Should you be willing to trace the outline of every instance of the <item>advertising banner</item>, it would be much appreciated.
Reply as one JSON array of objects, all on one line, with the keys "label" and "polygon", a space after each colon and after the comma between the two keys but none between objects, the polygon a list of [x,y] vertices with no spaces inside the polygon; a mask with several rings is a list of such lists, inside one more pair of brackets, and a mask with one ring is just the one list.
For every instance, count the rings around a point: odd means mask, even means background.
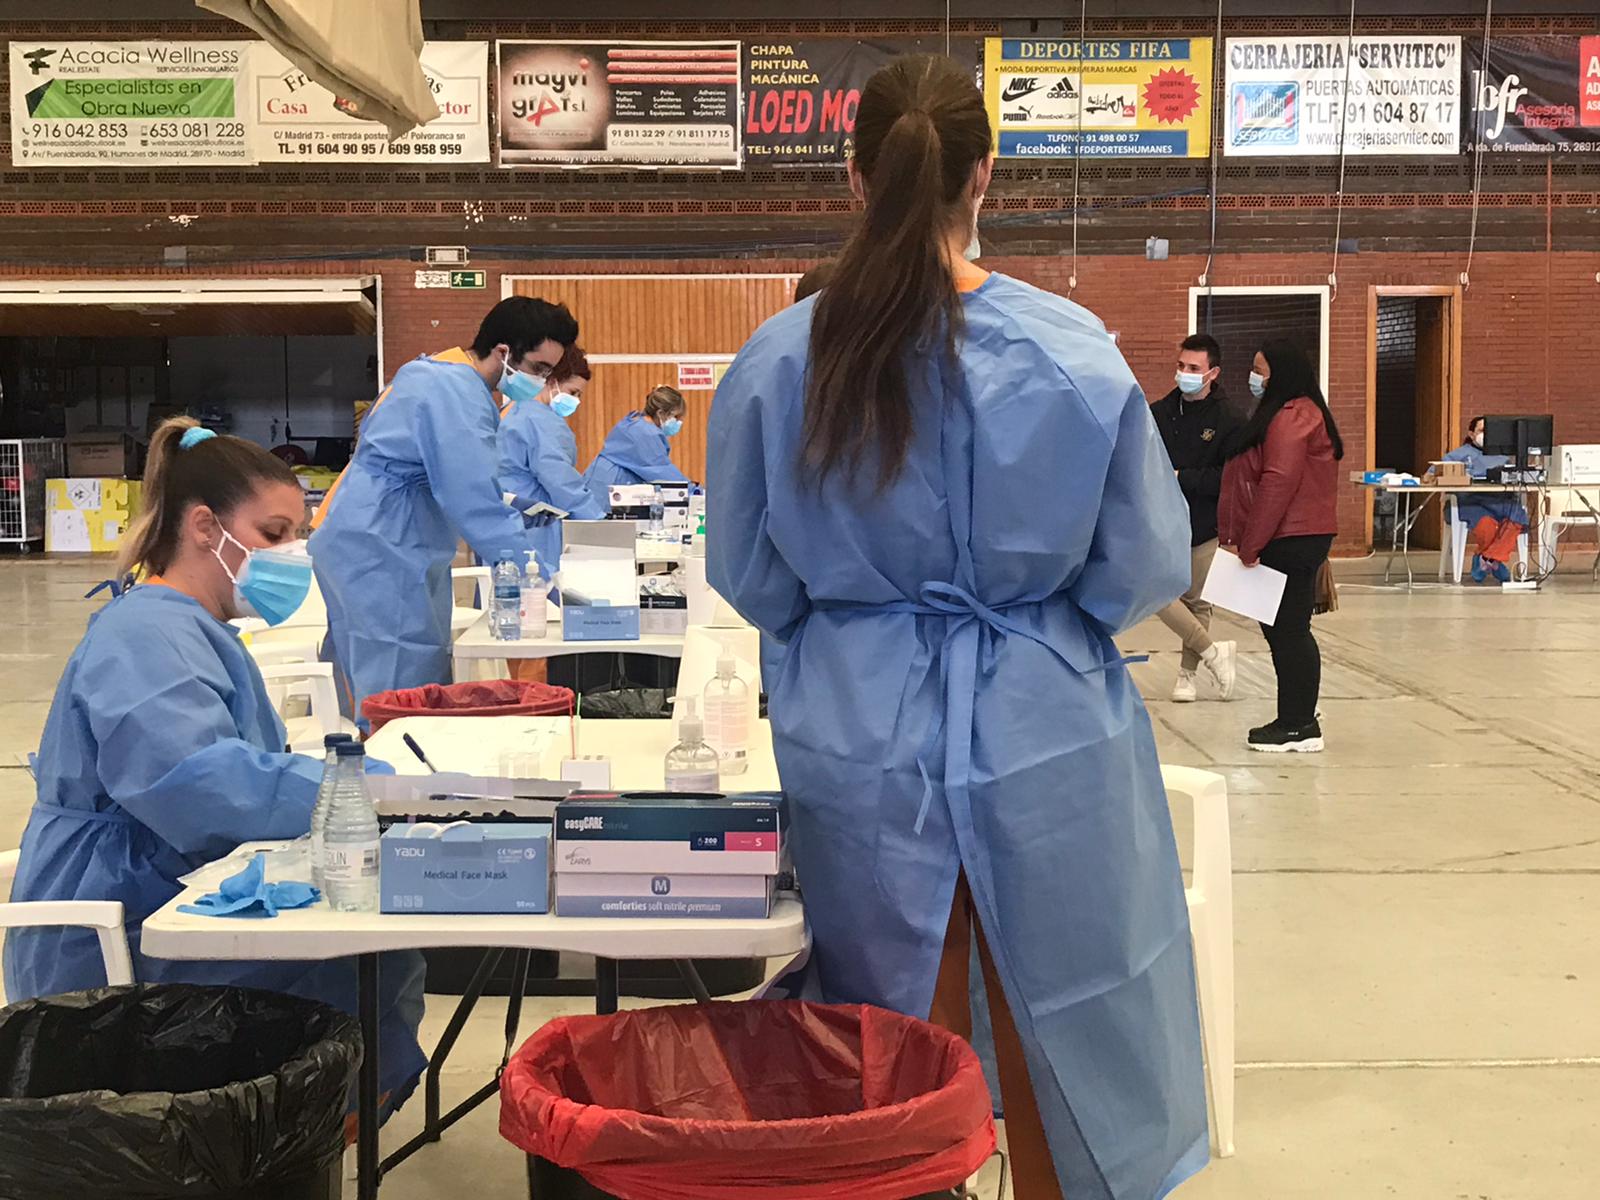
[{"label": "advertising banner", "polygon": [[189,42],[62,42],[13,38],[10,43],[10,98],[13,164],[22,166],[213,165],[250,163],[244,61],[252,43],[244,41]]},{"label": "advertising banner", "polygon": [[351,115],[343,102],[266,43],[252,43],[247,67],[253,99],[252,147],[257,160],[264,164],[295,162],[422,163],[488,163],[490,159],[487,111],[488,88],[488,42],[427,42],[419,60],[441,114],[435,120],[391,142],[383,125]]},{"label": "advertising banner", "polygon": [[643,42],[497,41],[498,161],[501,167],[570,167],[597,166],[738,168],[741,163],[741,51],[739,42]]},{"label": "advertising banner", "polygon": [[1393,35],[1358,36],[1351,42],[1337,35],[1324,37],[1259,37],[1226,39],[1224,153],[1237,156],[1333,156],[1340,153],[1341,131],[1346,155],[1442,155],[1459,153],[1462,115],[1462,46],[1460,37]]},{"label": "advertising banner", "polygon": [[[944,38],[875,40],[835,38],[746,45],[743,141],[747,167],[842,163],[853,154],[853,135],[860,92],[873,73],[901,55],[945,52]],[[975,68],[977,43],[969,39],[951,44],[951,55],[966,67]]]},{"label": "advertising banner", "polygon": [[1020,158],[1123,157],[1207,157],[1211,149],[1212,39],[1062,40],[992,38],[985,41],[983,89],[1000,156]]},{"label": "advertising banner", "polygon": [[1486,64],[1482,39],[1466,43],[1469,109],[1463,131],[1464,144],[1471,151],[1542,153],[1600,153],[1600,36],[1549,36],[1492,38]]}]

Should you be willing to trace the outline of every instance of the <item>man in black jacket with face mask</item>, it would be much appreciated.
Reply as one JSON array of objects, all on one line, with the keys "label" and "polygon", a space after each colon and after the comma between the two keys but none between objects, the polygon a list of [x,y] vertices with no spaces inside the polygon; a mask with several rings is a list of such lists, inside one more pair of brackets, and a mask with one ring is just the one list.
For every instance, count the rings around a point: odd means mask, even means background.
[{"label": "man in black jacket with face mask", "polygon": [[1157,615],[1183,642],[1183,656],[1172,700],[1189,703],[1198,699],[1197,672],[1203,665],[1224,701],[1232,695],[1235,679],[1235,642],[1213,642],[1209,634],[1212,606],[1199,598],[1217,548],[1217,511],[1224,460],[1224,449],[1242,421],[1231,410],[1220,381],[1221,351],[1214,337],[1197,333],[1181,342],[1175,378],[1176,387],[1151,408],[1191,513],[1191,588]]}]

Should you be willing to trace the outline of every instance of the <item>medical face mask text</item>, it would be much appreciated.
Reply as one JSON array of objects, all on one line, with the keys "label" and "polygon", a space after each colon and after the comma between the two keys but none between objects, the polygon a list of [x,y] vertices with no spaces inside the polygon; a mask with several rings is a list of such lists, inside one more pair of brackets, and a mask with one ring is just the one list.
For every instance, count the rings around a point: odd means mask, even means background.
[{"label": "medical face mask text", "polygon": [[1249,389],[1252,396],[1259,401],[1264,397],[1268,379],[1256,372],[1252,371],[1249,377]]},{"label": "medical face mask text", "polygon": [[502,362],[502,376],[499,390],[508,401],[515,403],[535,399],[543,387],[544,381],[548,376],[548,369],[542,377],[513,369],[507,359]]},{"label": "medical face mask text", "polygon": [[1181,393],[1186,396],[1197,394],[1205,385],[1205,374],[1179,371],[1175,375],[1175,383]]},{"label": "medical face mask text", "polygon": [[555,395],[550,402],[550,407],[556,414],[564,419],[569,418],[579,409],[580,401],[578,397],[569,393],[562,392]]},{"label": "medical face mask text", "polygon": [[251,550],[223,528],[222,536],[242,550],[244,557],[237,573],[229,568],[218,547],[212,547],[212,552],[233,584],[235,607],[241,615],[258,617],[272,626],[280,625],[298,610],[309,592],[312,580],[312,566],[304,539],[279,546]]},{"label": "medical face mask text", "polygon": [[676,417],[666,418],[661,427],[666,436],[670,438],[676,436],[681,432],[683,425],[682,420]]}]

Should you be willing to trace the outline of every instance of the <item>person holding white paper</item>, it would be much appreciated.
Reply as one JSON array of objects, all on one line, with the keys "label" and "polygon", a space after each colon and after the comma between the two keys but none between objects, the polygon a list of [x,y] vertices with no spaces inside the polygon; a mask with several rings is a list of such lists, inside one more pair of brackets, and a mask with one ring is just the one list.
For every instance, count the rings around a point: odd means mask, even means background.
[{"label": "person holding white paper", "polygon": [[1277,719],[1249,731],[1250,748],[1265,752],[1320,752],[1325,745],[1317,714],[1321,669],[1320,651],[1310,625],[1321,575],[1337,530],[1337,463],[1343,456],[1343,442],[1310,360],[1298,346],[1286,340],[1268,341],[1255,356],[1249,387],[1260,404],[1228,452],[1218,512],[1219,542],[1249,568],[1262,563],[1285,574],[1284,592],[1274,622],[1261,625],[1272,655],[1278,686]]}]

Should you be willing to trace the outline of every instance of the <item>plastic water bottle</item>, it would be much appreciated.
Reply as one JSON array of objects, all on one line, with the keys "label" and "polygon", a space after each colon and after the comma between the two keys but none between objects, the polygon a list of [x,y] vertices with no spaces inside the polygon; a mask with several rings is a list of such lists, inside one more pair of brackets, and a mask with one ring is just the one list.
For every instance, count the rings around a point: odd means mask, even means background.
[{"label": "plastic water bottle", "polygon": [[703,694],[703,707],[706,742],[719,754],[721,775],[737,775],[746,771],[748,764],[750,694],[748,685],[736,674],[736,659],[726,654],[718,658],[716,676],[708,682]]},{"label": "plastic water bottle", "polygon": [[679,699],[685,710],[678,723],[679,742],[667,752],[664,765],[665,787],[668,792],[718,792],[720,788],[719,759],[717,753],[704,741],[704,724],[695,714],[695,705],[692,696]]},{"label": "plastic water bottle", "polygon": [[664,532],[664,496],[660,485],[654,485],[650,508],[648,535],[654,539],[662,539]]},{"label": "plastic water bottle", "polygon": [[325,758],[322,777],[318,788],[310,825],[311,852],[310,857],[313,885],[324,890],[323,861],[323,840],[326,818],[338,769],[336,752],[338,745],[355,740],[350,734],[336,733],[324,736]]},{"label": "plastic water bottle", "polygon": [[521,624],[520,620],[521,602],[522,574],[517,565],[510,559],[504,559],[496,565],[493,572],[493,598],[492,625],[495,639],[506,641],[515,641],[521,638]]},{"label": "plastic water bottle", "polygon": [[529,550],[526,555],[527,563],[520,582],[520,634],[523,639],[539,639],[546,636],[548,624],[548,605],[549,585],[543,578],[540,571],[536,552]]},{"label": "plastic water bottle", "polygon": [[325,893],[332,909],[342,912],[377,912],[379,888],[379,825],[374,807],[365,792],[364,747],[353,741],[340,744],[336,749],[338,762],[323,833],[323,872]]}]

